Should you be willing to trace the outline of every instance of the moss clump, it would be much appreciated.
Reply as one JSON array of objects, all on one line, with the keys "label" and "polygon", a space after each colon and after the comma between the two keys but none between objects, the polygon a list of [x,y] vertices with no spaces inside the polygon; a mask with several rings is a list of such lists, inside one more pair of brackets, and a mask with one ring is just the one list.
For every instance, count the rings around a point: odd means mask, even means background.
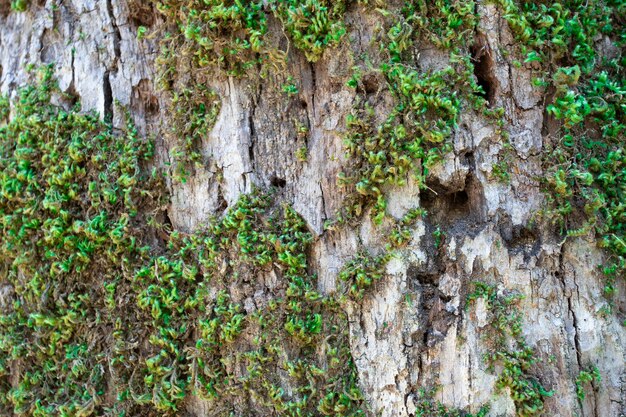
[{"label": "moss clump", "polygon": [[49,68],[43,71],[40,86],[20,88],[10,121],[0,128],[0,229],[2,233],[0,256],[3,267],[1,279],[7,294],[0,318],[0,398],[6,414],[11,407],[17,415],[85,415],[94,413],[106,394],[107,354],[101,345],[110,325],[102,317],[102,282],[122,279],[125,270],[146,256],[137,224],[142,219],[138,207],[150,209],[154,204],[140,184],[148,188],[152,181],[143,175],[139,166],[153,154],[150,144],[140,141],[131,124],[123,135],[116,135],[93,114],[82,114],[50,105],[50,97],[57,92]]},{"label": "moss clump", "polygon": [[298,49],[302,50],[309,61],[314,62],[318,60],[325,49],[337,45],[345,32],[343,17],[347,3],[343,1],[333,2],[324,0],[286,1],[271,0],[267,2],[256,0],[237,1],[207,0],[203,1],[153,0],[157,5],[158,10],[175,26],[185,40],[184,42],[175,41],[175,48],[179,51],[187,51],[193,55],[194,65],[199,68],[213,67],[224,70],[228,75],[243,76],[249,69],[265,62],[284,59],[284,53],[267,43],[268,15],[272,14],[283,24],[283,28]]},{"label": "moss clump", "polygon": [[481,407],[479,411],[474,414],[456,409],[451,409],[434,400],[436,390],[427,390],[421,389],[414,400],[415,404],[415,417],[482,417],[486,416],[490,408],[486,406]]},{"label": "moss clump", "polygon": [[460,100],[457,93],[448,89],[449,84],[457,81],[453,68],[424,75],[401,64],[386,67],[389,84],[398,102],[383,124],[377,125],[374,110],[365,103],[360,109],[355,109],[347,120],[348,134],[345,139],[347,155],[352,163],[351,170],[340,174],[339,183],[344,186],[354,187],[354,192],[349,199],[344,213],[339,216],[338,221],[359,217],[365,210],[368,205],[373,204],[373,214],[375,222],[379,224],[385,215],[386,205],[384,187],[394,185],[403,186],[410,174],[423,181],[425,173],[414,162],[421,159],[425,170],[434,163],[447,148],[445,141],[456,124],[460,108]]},{"label": "moss clump", "polygon": [[269,195],[258,193],[244,197],[220,219],[215,219],[195,233],[185,234],[162,224],[160,209],[165,204],[158,176],[144,173],[152,155],[151,145],[140,140],[130,122],[123,134],[116,134],[94,114],[84,114],[50,104],[51,96],[58,94],[49,69],[44,70],[40,85],[22,88],[12,108],[10,120],[0,127],[0,212],[3,303],[0,307],[0,404],[1,413],[29,416],[58,415],[177,415],[189,394],[204,398],[217,416],[245,413],[252,404],[259,413],[282,415],[316,414],[338,416],[363,416],[361,395],[347,341],[347,319],[335,300],[315,292],[316,278],[308,272],[307,248],[312,239],[302,219],[289,206],[277,207]]},{"label": "moss clump", "polygon": [[356,299],[362,298],[366,289],[370,287],[374,282],[382,278],[385,273],[385,266],[392,256],[389,254],[374,257],[364,252],[358,254],[343,267],[339,275],[340,280],[347,283],[349,296]]},{"label": "moss clump", "polygon": [[585,384],[589,383],[593,384],[594,382],[598,384],[601,382],[602,378],[598,368],[595,366],[585,370],[581,370],[576,378],[575,382],[576,388],[576,393],[579,401],[583,401],[586,397],[585,388]]},{"label": "moss clump", "polygon": [[192,54],[194,62],[198,67],[215,66],[223,69],[230,75],[242,75],[247,70],[260,62],[259,55],[264,49],[263,37],[267,31],[267,21],[263,8],[263,1],[226,1],[218,0],[198,1],[163,0],[155,2],[159,11],[173,24],[177,27],[186,42],[176,43],[179,51],[186,50]]},{"label": "moss clump", "polygon": [[30,4],[30,0],[12,0],[11,3],[11,10],[13,10],[19,12],[23,12],[27,10]]},{"label": "moss clump", "polygon": [[403,13],[407,18],[407,23],[413,27],[413,35],[419,37],[421,41],[426,41],[443,50],[449,50],[461,52],[471,44],[474,38],[476,26],[478,22],[478,16],[476,12],[476,2],[472,1],[444,0],[436,0],[432,2],[419,0],[405,3]]},{"label": "moss clump", "polygon": [[521,417],[532,417],[540,414],[544,406],[544,398],[552,396],[552,392],[548,391],[537,379],[532,376],[531,371],[537,360],[533,350],[526,342],[522,333],[522,317],[515,305],[522,297],[516,294],[499,295],[495,286],[476,281],[474,292],[468,296],[468,305],[479,299],[484,299],[490,315],[490,326],[486,329],[485,339],[489,346],[489,352],[485,356],[486,362],[493,373],[499,367],[496,385],[498,389],[508,388],[516,407],[516,414]]},{"label": "moss clump", "polygon": [[0,95],[0,122],[5,121],[8,117],[10,113],[10,103],[9,98],[3,95]]},{"label": "moss clump", "polygon": [[311,62],[317,62],[326,48],[337,46],[346,31],[343,21],[346,6],[350,1],[307,0],[303,1],[297,0],[289,0],[283,1],[273,0],[270,4],[275,14],[282,23],[285,30],[290,36],[294,43],[295,47],[303,51],[307,59]]},{"label": "moss clump", "polygon": [[[456,127],[462,109],[483,106],[485,101],[478,95],[483,92],[474,79],[470,45],[478,21],[473,2],[442,1],[430,6],[425,2],[407,3],[403,9],[383,12],[386,29],[383,57],[377,70],[384,75],[388,90],[394,98],[394,107],[384,118],[376,114],[367,93],[361,93],[352,113],[347,117],[346,154],[350,165],[338,178],[339,184],[347,188],[349,193],[344,209],[336,216],[339,223],[358,218],[370,207],[376,224],[380,224],[386,213],[386,187],[404,185],[410,175],[424,188],[428,169],[450,150],[449,138]],[[416,69],[417,44],[434,43],[450,53],[449,66],[439,70],[421,71]],[[362,69],[357,66],[357,73],[347,84],[359,88]]]},{"label": "moss clump", "polygon": [[[561,124],[554,143],[549,143],[545,163],[547,174],[545,184],[549,208],[543,213],[570,235],[580,235],[593,231],[598,237],[599,245],[607,249],[610,260],[604,271],[607,275],[606,294],[613,294],[614,280],[626,271],[626,222],[623,190],[626,185],[624,171],[626,160],[623,151],[626,128],[626,86],[623,75],[623,68],[626,63],[623,52],[626,41],[624,34],[624,3],[619,1],[589,1],[569,0],[558,2],[537,3],[502,0],[497,3],[504,9],[506,18],[520,45],[520,50],[526,64],[536,69],[536,84],[553,94],[553,100],[547,107],[548,113]],[[598,39],[606,41],[602,53]],[[581,224],[580,213],[587,219]]]},{"label": "moss clump", "polygon": [[[137,272],[132,284],[143,319],[129,319],[128,327],[138,322],[133,332],[148,335],[150,347],[141,375],[147,386],[139,400],[154,403],[160,411],[176,410],[186,392],[193,392],[218,409],[225,407],[242,413],[249,405],[241,399],[243,391],[258,409],[285,415],[301,412],[319,412],[323,415],[360,415],[361,396],[356,386],[356,376],[347,344],[347,324],[345,315],[333,300],[315,292],[315,278],[307,273],[306,248],[311,239],[302,219],[289,207],[274,208],[268,195],[245,196],[220,220],[192,235],[173,233],[169,243],[169,256],[160,258],[152,265],[146,265]],[[235,294],[239,299],[242,284],[250,286],[248,298],[254,294],[259,305],[253,312],[234,301]],[[273,292],[265,288],[262,277],[277,274],[278,282]],[[293,393],[287,394],[285,387],[290,387]],[[280,370],[288,371],[279,377]]]},{"label": "moss clump", "polygon": [[173,110],[170,120],[171,129],[168,133],[175,145],[170,152],[174,167],[173,179],[185,182],[190,169],[192,169],[197,165],[202,165],[203,161],[200,147],[203,139],[207,137],[218,117],[221,106],[221,102],[218,96],[214,91],[202,84],[198,84],[191,87],[186,87],[178,91],[174,91],[171,102],[171,106]]}]

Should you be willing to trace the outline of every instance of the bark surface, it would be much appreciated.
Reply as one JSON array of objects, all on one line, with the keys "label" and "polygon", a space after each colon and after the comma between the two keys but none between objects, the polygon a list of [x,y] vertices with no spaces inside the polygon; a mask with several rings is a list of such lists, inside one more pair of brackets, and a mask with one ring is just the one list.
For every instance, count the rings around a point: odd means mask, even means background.
[{"label": "bark surface", "polygon": [[[480,300],[473,308],[464,308],[474,280],[494,283],[500,292],[513,290],[524,296],[519,306],[523,319],[523,336],[539,358],[530,373],[555,394],[545,400],[544,415],[614,417],[626,415],[626,331],[623,324],[624,300],[620,296],[613,314],[602,316],[604,278],[597,266],[606,262],[606,255],[589,236],[563,238],[550,227],[531,222],[546,202],[540,184],[544,165],[542,152],[552,135],[545,94],[531,86],[531,72],[504,52],[516,43],[500,10],[493,5],[478,2],[479,34],[486,55],[477,73],[488,84],[490,105],[504,107],[505,129],[510,132],[509,182],[498,181],[491,172],[504,150],[493,123],[478,110],[465,109],[451,138],[452,150],[428,172],[426,189],[409,179],[405,186],[389,187],[387,212],[398,220],[414,207],[423,207],[429,212],[412,226],[409,243],[386,266],[386,272],[361,299],[344,304],[349,317],[351,351],[359,376],[359,382],[372,416],[415,416],[420,388],[439,387],[433,398],[447,406],[476,412],[482,404],[491,404],[490,416],[515,416],[517,410],[507,390],[496,390],[497,370],[488,370],[483,357],[490,349],[484,338],[488,312]],[[230,77],[216,72],[209,75],[181,74],[180,84],[195,78],[207,83],[220,96],[221,108],[215,124],[200,146],[204,161],[191,172],[186,182],[167,180],[171,201],[166,210],[174,230],[189,232],[236,204],[239,197],[256,189],[274,189],[279,200],[290,203],[306,221],[315,238],[310,253],[312,271],[318,275],[318,290],[326,295],[342,288],[337,275],[359,250],[383,254],[386,238],[367,215],[356,225],[325,232],[324,225],[342,207],[347,191],[337,185],[336,177],[348,163],[344,151],[345,117],[351,112],[358,94],[364,94],[379,114],[384,114],[393,102],[383,79],[373,76],[366,80],[366,92],[345,88],[358,54],[377,51],[376,12],[356,5],[346,12],[347,33],[338,47],[327,49],[316,63],[309,63],[270,20],[269,32],[288,53],[287,67],[264,76]],[[17,88],[32,79],[26,65],[53,63],[60,88],[80,101],[83,110],[94,109],[122,126],[123,117],[113,104],[115,100],[128,108],[141,134],[155,138],[157,166],[168,166],[173,140],[166,133],[172,101],[156,87],[160,32],[138,39],[138,27],[158,28],[164,22],[156,10],[137,17],[124,0],[78,0],[34,2],[26,13],[5,12],[0,0],[0,92],[14,96]],[[421,45],[414,66],[422,72],[447,67],[450,57],[433,46]],[[598,367],[603,381],[594,384],[582,402],[577,398],[575,381],[580,371]],[[196,417],[212,415],[200,399],[186,399],[185,412]],[[282,89],[291,74],[300,84],[296,95],[286,95]],[[305,126],[307,135],[299,135],[298,126]],[[307,160],[297,156],[304,146]]]}]

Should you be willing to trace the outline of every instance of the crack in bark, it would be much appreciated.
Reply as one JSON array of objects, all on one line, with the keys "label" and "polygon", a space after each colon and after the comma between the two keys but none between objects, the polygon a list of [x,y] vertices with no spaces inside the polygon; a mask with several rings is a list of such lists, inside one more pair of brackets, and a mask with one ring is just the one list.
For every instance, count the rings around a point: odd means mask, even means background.
[{"label": "crack in bark", "polygon": [[[313,122],[316,118],[315,111],[315,94],[317,86],[316,73],[314,63],[310,63],[311,77],[311,112],[313,116]],[[310,120],[309,121],[309,128],[310,130],[313,126]]]},{"label": "crack in bark", "polygon": [[468,383],[469,389],[468,393],[469,393],[468,397],[469,403],[473,403],[473,387],[472,362],[472,358],[470,353],[468,360]]},{"label": "crack in bark", "polygon": [[[360,308],[359,311],[359,325],[363,334],[365,334],[365,330],[366,328],[363,308]],[[364,337],[365,341],[364,346],[367,348],[369,344],[369,339],[366,337]]]},{"label": "crack in bark", "polygon": [[[408,414],[409,406],[408,407],[409,398],[412,402],[412,394],[411,390],[407,390],[407,391],[404,396],[404,403],[405,409],[407,412]],[[409,414],[410,417],[413,417],[413,413]]]},{"label": "crack in bark", "polygon": [[[565,246],[565,242],[561,246],[559,256],[559,271],[561,280],[563,285],[564,295],[566,298],[568,311],[572,318],[572,324],[574,335],[574,346],[576,353],[576,361],[578,368],[578,372],[584,370],[583,366],[582,351],[580,343],[579,327],[578,318],[573,307],[572,299],[573,295],[567,288],[565,272],[564,256]],[[599,416],[597,392],[595,385],[592,380],[593,396],[593,417],[597,417]],[[580,300],[580,290],[574,274],[572,280],[576,289],[576,296],[579,302]],[[584,406],[582,401],[580,403],[581,411],[584,411]]]},{"label": "crack in bark", "polygon": [[104,117],[105,121],[112,122],[113,120],[113,97],[111,84],[110,79],[110,71],[106,70],[103,76],[103,81],[104,103]]},{"label": "crack in bark", "polygon": [[248,117],[248,124],[250,135],[249,137],[250,141],[248,147],[248,155],[252,171],[256,170],[255,169],[255,158],[254,147],[257,135],[255,127],[254,119],[256,114],[256,110],[261,97],[262,91],[262,84],[259,83],[258,87],[258,91],[255,98],[251,102],[251,106],[250,111]]},{"label": "crack in bark", "polygon": [[250,132],[250,141],[248,145],[248,156],[250,164],[252,170],[254,170],[255,160],[254,148],[255,136],[255,131],[253,117],[253,113],[252,111],[248,117],[249,128]]},{"label": "crack in bark", "polygon": [[574,340],[576,353],[576,357],[579,370],[582,369],[582,360],[581,355],[580,342],[578,332],[578,320],[573,308],[572,303],[572,294],[568,291],[566,281],[564,260],[565,242],[561,246],[559,256],[559,270],[560,276],[563,286],[564,291],[564,295],[567,301],[568,310],[572,318],[572,322],[574,334]]},{"label": "crack in bark", "polygon": [[321,182],[319,184],[320,188],[322,205],[323,218],[322,220],[323,222],[326,221],[329,217],[327,213],[324,192]]},{"label": "crack in bark", "polygon": [[75,51],[76,50],[72,49],[71,54],[71,67],[72,75],[71,82],[69,88],[70,92],[71,91],[75,90]]},{"label": "crack in bark", "polygon": [[121,55],[121,34],[117,23],[112,4],[112,0],[107,0],[106,3],[107,10],[113,29],[113,43],[115,58],[112,68],[117,69],[118,60],[120,59]]}]

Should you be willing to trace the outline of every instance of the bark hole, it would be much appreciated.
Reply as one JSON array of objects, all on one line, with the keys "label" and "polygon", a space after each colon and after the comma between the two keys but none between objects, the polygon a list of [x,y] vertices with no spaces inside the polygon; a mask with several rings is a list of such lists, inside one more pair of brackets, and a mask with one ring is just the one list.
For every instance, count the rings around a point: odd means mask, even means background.
[{"label": "bark hole", "polygon": [[480,231],[485,221],[485,214],[484,191],[479,181],[470,170],[465,178],[462,186],[455,189],[450,189],[436,181],[429,182],[428,187],[420,193],[421,206],[430,214],[432,224],[443,228],[446,234],[472,235]]},{"label": "bark hole", "polygon": [[521,226],[513,227],[512,232],[508,239],[504,239],[505,245],[511,253],[523,253],[526,255],[535,255],[540,248],[540,240],[535,230]]},{"label": "bark hole", "polygon": [[284,178],[280,178],[275,175],[273,175],[270,179],[270,184],[275,187],[280,188],[284,188],[286,185],[286,181]]},{"label": "bark hole", "polygon": [[442,294],[438,287],[438,282],[441,274],[421,274],[415,277],[416,290],[419,294],[419,305],[421,326],[423,333],[417,338],[421,340],[421,348],[429,348],[442,341],[446,336],[451,325],[455,320],[454,314],[452,314],[446,310],[445,305],[449,298]]},{"label": "bark hole", "polygon": [[418,273],[415,275],[415,279],[420,286],[427,286],[429,285],[434,286],[438,285],[440,274],[436,273]]},{"label": "bark hole", "polygon": [[146,116],[156,116],[158,113],[160,108],[158,98],[154,95],[151,81],[143,78],[133,89],[132,102],[134,107],[142,109]]},{"label": "bark hole", "polygon": [[40,58],[42,62],[46,64],[53,63],[58,55],[58,52],[55,47],[59,42],[53,31],[49,29],[45,29],[42,36],[42,46],[40,54]]},{"label": "bark hole", "polygon": [[441,192],[436,189],[440,187],[432,187],[423,191],[420,195],[420,201],[422,202],[422,206],[430,213],[437,213],[444,212],[449,219],[452,216],[457,217],[461,217],[468,213],[471,209],[470,195],[468,194],[467,183],[465,188],[461,190],[448,192],[445,191]]},{"label": "bark hole", "polygon": [[155,12],[153,6],[149,3],[144,2],[144,0],[136,0],[129,3],[129,15],[131,23],[134,27],[144,26],[145,27],[151,27],[155,22]]},{"label": "bark hole", "polygon": [[470,167],[470,169],[474,169],[475,167],[475,157],[473,152],[472,151],[468,151],[468,152],[463,153],[460,158],[462,164],[466,166]]},{"label": "bark hole", "polygon": [[73,83],[72,83],[63,94],[62,99],[64,105],[68,110],[73,108],[79,103],[80,97]]},{"label": "bark hole", "polygon": [[224,196],[223,190],[221,186],[218,187],[217,206],[217,213],[222,213],[228,208],[228,204],[227,201]]},{"label": "bark hole", "polygon": [[454,210],[467,211],[469,207],[468,208],[469,202],[469,197],[466,190],[461,190],[448,196],[449,202],[449,206]]},{"label": "bark hole", "polygon": [[510,216],[507,215],[499,221],[499,232],[505,246],[510,254],[514,255],[519,254],[523,254],[525,260],[528,260],[530,256],[535,256],[538,254],[541,247],[541,240],[538,229],[521,225],[513,225]]},{"label": "bark hole", "polygon": [[160,220],[163,227],[157,228],[155,231],[155,238],[159,246],[165,247],[170,239],[170,235],[173,228],[171,219],[168,210],[165,210],[157,215],[158,220]]},{"label": "bark hole", "polygon": [[111,84],[110,79],[110,71],[105,71],[103,78],[103,83],[104,105],[104,120],[107,121],[112,122],[113,118],[113,96]]},{"label": "bark hole", "polygon": [[361,83],[358,84],[357,89],[357,93],[364,94],[373,94],[377,93],[380,89],[380,81],[378,77],[374,74],[366,74],[362,79]]},{"label": "bark hole", "polygon": [[477,80],[478,85],[482,88],[483,92],[477,94],[487,100],[489,107],[493,106],[497,88],[497,80],[494,73],[495,65],[486,39],[484,35],[480,34],[476,37],[476,41],[470,50],[474,64],[474,74]]},{"label": "bark hole", "polygon": [[10,12],[11,11],[10,4],[10,0],[0,0],[0,17],[2,18],[6,18]]}]

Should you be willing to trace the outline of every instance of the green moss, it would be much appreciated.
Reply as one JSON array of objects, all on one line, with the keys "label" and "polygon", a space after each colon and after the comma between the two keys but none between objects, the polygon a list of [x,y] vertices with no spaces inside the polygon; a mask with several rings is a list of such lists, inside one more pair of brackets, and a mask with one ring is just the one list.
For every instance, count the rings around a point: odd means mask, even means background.
[{"label": "green moss", "polygon": [[10,103],[9,98],[3,95],[0,95],[0,122],[4,121],[8,118],[10,111]]},{"label": "green moss", "polygon": [[385,273],[385,266],[392,256],[389,254],[374,257],[364,252],[358,254],[347,263],[342,269],[339,275],[339,279],[347,284],[349,296],[358,299],[362,298],[366,289],[370,287],[374,282],[382,278]]},{"label": "green moss", "polygon": [[[476,11],[476,2],[472,1],[444,0],[436,0],[432,2],[421,0],[405,2],[403,13],[407,18],[406,23],[412,26],[412,31],[419,40],[426,41],[443,50],[451,50],[459,52],[470,46],[473,40],[478,18]],[[390,48],[393,54],[396,48],[393,42]]]},{"label": "green moss", "polygon": [[[94,114],[83,114],[50,104],[50,98],[58,93],[48,68],[39,86],[21,88],[8,122],[0,128],[0,225],[3,237],[0,255],[5,271],[1,278],[11,300],[0,313],[0,406],[2,413],[28,416],[61,415],[176,415],[189,394],[202,397],[222,415],[245,412],[251,404],[264,414],[362,416],[362,399],[347,340],[347,317],[333,298],[316,293],[316,277],[308,272],[307,247],[313,239],[302,219],[289,206],[277,207],[269,194],[244,195],[221,219],[215,219],[192,235],[170,230],[159,221],[164,203],[158,175],[147,176],[142,168],[152,157],[151,145],[140,140],[131,124],[118,136]],[[263,284],[263,276],[274,276],[271,290]]]},{"label": "green moss", "polygon": [[576,393],[579,401],[583,401],[586,397],[585,390],[585,385],[589,383],[593,384],[594,382],[599,384],[602,380],[601,375],[598,368],[594,366],[595,367],[590,368],[587,370],[581,370],[578,375],[575,382],[576,388]]},{"label": "green moss", "polygon": [[[542,88],[555,91],[553,100],[547,107],[548,113],[562,124],[556,142],[549,145],[545,161],[548,208],[542,213],[570,235],[578,235],[595,232],[600,246],[605,247],[609,255],[609,265],[603,268],[607,276],[606,293],[613,294],[614,280],[626,270],[626,244],[623,189],[626,183],[623,171],[626,161],[623,156],[624,134],[626,130],[626,87],[622,73],[626,61],[622,51],[626,41],[623,28],[624,3],[619,1],[587,1],[572,0],[545,3],[520,2],[499,0],[498,4],[503,8],[507,20],[519,43],[521,54],[526,56],[525,62],[539,67]],[[601,57],[596,40],[604,36],[616,53],[611,57]],[[580,217],[583,213],[587,220],[582,224],[575,219]]]},{"label": "green moss", "polygon": [[468,297],[468,306],[478,299],[483,299],[489,312],[489,326],[485,332],[485,340],[488,344],[489,353],[485,354],[485,360],[492,372],[498,371],[498,377],[495,384],[498,389],[508,389],[516,407],[516,415],[522,417],[529,417],[541,414],[544,407],[544,399],[553,395],[533,375],[532,371],[536,362],[534,349],[527,344],[522,333],[522,317],[520,312],[515,306],[522,296],[515,294],[499,294],[495,286],[479,282],[474,282],[475,290]]},{"label": "green moss", "polygon": [[290,36],[296,48],[302,50],[309,61],[317,62],[326,48],[338,45],[346,31],[343,21],[346,6],[349,1],[307,0],[293,0],[279,1],[275,0],[270,2],[275,14],[283,24],[284,29]]},{"label": "green moss", "polygon": [[[393,186],[403,186],[411,175],[422,188],[429,170],[451,147],[449,140],[464,106],[477,108],[485,103],[477,94],[483,92],[474,79],[469,47],[477,21],[473,2],[441,2],[431,6],[425,2],[407,3],[401,12],[386,12],[383,16],[394,16],[386,24],[387,30],[384,42],[387,57],[379,64],[379,70],[385,77],[388,90],[394,98],[394,108],[381,120],[368,101],[368,94],[360,94],[352,113],[347,117],[346,154],[350,166],[338,176],[338,184],[347,188],[348,196],[344,208],[337,216],[338,223],[360,218],[369,208],[376,224],[381,224],[386,212],[386,188]],[[441,70],[418,71],[415,66],[416,43],[425,41],[434,43],[450,52],[449,66]],[[353,87],[360,86],[361,69],[356,67],[355,74],[347,84]]]},{"label": "green moss", "polygon": [[150,144],[140,141],[130,123],[123,135],[117,136],[93,114],[81,114],[50,105],[50,97],[57,92],[50,70],[45,69],[39,86],[21,88],[12,110],[12,119],[0,129],[0,226],[2,233],[0,256],[4,269],[1,280],[13,290],[10,304],[4,306],[0,320],[0,361],[3,365],[0,383],[2,407],[21,415],[47,415],[58,413],[63,415],[92,414],[105,395],[106,349],[95,348],[107,327],[100,314],[100,282],[116,279],[135,262],[145,257],[138,229],[134,226],[141,218],[137,207],[151,208],[153,204],[138,184],[149,186],[155,182],[141,174],[139,167],[153,153]]},{"label": "green moss", "polygon": [[197,84],[191,87],[186,87],[178,91],[174,91],[171,104],[173,110],[169,122],[172,141],[176,145],[169,151],[174,165],[174,179],[184,182],[190,171],[194,166],[203,164],[201,149],[202,140],[208,136],[218,117],[222,105],[218,96],[213,90],[201,84]]},{"label": "green moss", "polygon": [[11,9],[18,12],[23,12],[27,10],[30,4],[30,0],[12,0],[11,3]]},{"label": "green moss", "polygon": [[414,400],[415,402],[415,417],[482,417],[486,416],[490,408],[486,406],[481,407],[479,411],[474,414],[456,409],[451,409],[438,402],[433,399],[436,393],[436,390],[425,390],[421,389]]},{"label": "green moss", "polygon": [[[247,405],[238,403],[243,389],[259,409],[284,415],[332,409],[331,415],[360,415],[361,396],[356,386],[356,375],[347,343],[346,317],[334,300],[315,292],[315,278],[307,273],[306,247],[312,241],[303,221],[289,206],[281,209],[272,206],[269,196],[253,195],[243,197],[223,218],[193,235],[173,234],[169,244],[170,255],[137,271],[134,286],[144,289],[139,295],[138,302],[148,320],[146,331],[150,330],[151,355],[146,361],[148,367],[143,370],[143,380],[149,385],[144,397],[162,410],[175,410],[187,391],[192,391],[212,404],[229,405],[235,410]],[[232,302],[233,285],[256,271],[253,277],[270,271],[272,266],[276,266],[281,284],[285,289],[282,295],[267,293],[267,305],[256,311],[245,311],[241,304]],[[191,329],[196,329],[199,335],[191,345],[184,339]],[[277,369],[290,369],[289,375],[278,378]],[[286,384],[294,389],[289,396],[282,388]],[[208,288],[219,289],[216,297]],[[243,372],[237,371],[233,364],[239,364]]]},{"label": "green moss", "polygon": [[249,69],[265,62],[285,59],[285,53],[268,44],[266,39],[268,15],[272,13],[282,24],[285,32],[296,47],[301,50],[309,61],[314,62],[318,60],[326,48],[336,46],[345,32],[343,18],[347,2],[332,2],[324,0],[290,1],[271,0],[268,2],[248,0],[244,1],[200,0],[185,2],[178,0],[153,0],[157,5],[158,10],[177,28],[185,39],[186,43],[177,43],[175,47],[179,52],[192,54],[194,63],[198,68],[215,67],[225,70],[228,75],[241,76],[245,75]]},{"label": "green moss", "polygon": [[[51,96],[58,93],[48,69],[38,86],[22,88],[12,110],[7,98],[0,98],[0,209],[2,279],[13,300],[0,313],[0,406],[6,415],[175,415],[189,394],[201,396],[227,416],[245,411],[250,402],[260,414],[363,416],[363,402],[347,341],[347,318],[336,299],[316,293],[316,277],[309,273],[307,249],[312,239],[302,219],[289,207],[276,207],[270,196],[259,193],[245,196],[221,218],[192,234],[173,231],[160,221],[166,201],[157,175],[144,172],[152,155],[151,145],[139,139],[131,123],[121,135],[92,115],[50,105]],[[518,65],[537,70],[535,86],[555,93],[547,113],[562,124],[558,142],[546,148],[548,209],[543,213],[573,236],[593,230],[609,253],[607,292],[613,292],[613,279],[626,271],[624,116],[623,46],[626,38],[620,29],[624,6],[620,1],[523,2],[496,0],[520,45]],[[377,2],[385,30],[382,59],[375,65],[394,101],[390,113],[376,116],[366,93],[361,92],[347,123],[346,150],[351,164],[338,179],[350,192],[338,222],[358,218],[371,209],[375,224],[386,224],[386,187],[402,186],[411,174],[422,187],[430,167],[452,148],[449,140],[464,109],[484,107],[483,92],[474,79],[470,48],[478,20],[474,2],[440,0],[407,2],[399,13]],[[195,164],[202,163],[199,146],[218,116],[220,100],[200,82],[181,89],[175,81],[180,71],[218,68],[235,77],[268,63],[282,66],[287,56],[266,37],[270,15],[277,19],[292,43],[313,63],[345,37],[344,16],[352,1],[264,1],[164,0],[154,2],[172,28],[162,47],[160,85],[171,93],[174,176],[183,181]],[[480,283],[469,301],[484,298],[490,308],[491,328],[485,335],[494,352],[486,360],[493,369],[501,369],[496,386],[510,390],[520,416],[538,415],[549,392],[530,374],[535,355],[522,336],[516,296],[499,296],[493,287]],[[362,251],[339,273],[349,296],[357,300],[382,276],[393,251],[410,241],[411,226],[422,212],[419,207],[389,226],[387,253],[376,258]],[[450,53],[449,67],[440,70],[416,71],[416,44],[431,44]],[[461,415],[424,398],[418,405],[419,415]],[[618,51],[612,59],[600,59],[594,41],[605,35]],[[274,272],[278,283],[258,300],[252,296],[263,276]],[[363,69],[357,66],[349,87],[360,88]],[[502,110],[485,111],[502,130]],[[583,227],[572,220],[578,210],[588,217]],[[297,94],[297,80],[288,80],[285,93]],[[25,10],[29,2],[13,1],[13,10]],[[505,176],[506,165],[495,166],[495,175]],[[435,238],[440,246],[445,233],[437,228]],[[590,379],[581,372],[576,389]],[[306,148],[299,149],[297,157],[306,160]]]},{"label": "green moss", "polygon": [[301,146],[296,152],[296,159],[301,162],[306,162],[308,159],[308,150],[306,146]]},{"label": "green moss", "polygon": [[413,227],[417,220],[426,215],[426,211],[423,209],[418,207],[408,211],[399,221],[395,222],[395,225],[387,236],[388,236],[389,245],[387,247],[388,250],[393,248],[396,249],[403,247],[411,240],[412,236]]},{"label": "green moss", "polygon": [[230,75],[242,75],[248,69],[260,62],[260,57],[256,56],[265,49],[263,37],[267,31],[267,19],[263,11],[263,1],[229,1],[215,0],[183,2],[179,0],[164,0],[155,2],[159,11],[173,24],[177,26],[187,43],[178,46],[180,52],[186,51],[193,55],[193,59],[198,67],[215,66],[222,68]]}]

